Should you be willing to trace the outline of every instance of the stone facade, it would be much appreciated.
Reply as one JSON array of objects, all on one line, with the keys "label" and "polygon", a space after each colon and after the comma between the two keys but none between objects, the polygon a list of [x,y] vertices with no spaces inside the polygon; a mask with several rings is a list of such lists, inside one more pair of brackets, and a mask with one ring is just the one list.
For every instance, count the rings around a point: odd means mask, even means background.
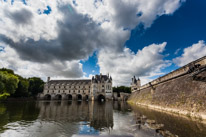
[{"label": "stone facade", "polygon": [[158,78],[142,86],[136,90],[133,87],[132,94],[128,100],[132,103],[141,105],[146,106],[150,108],[162,111],[166,111],[174,113],[193,117],[206,120],[206,56],[203,57],[188,64],[168,74]]},{"label": "stone facade", "polygon": [[[184,66],[167,74],[152,81],[142,86],[137,84],[135,77],[132,79],[132,83],[131,86],[132,92],[143,90],[143,89],[151,87],[165,82],[170,81],[179,77],[183,77],[182,76],[190,74],[193,78],[197,80],[198,78],[199,80],[199,78],[195,76],[205,70],[206,66],[206,56],[203,57],[198,59],[192,62],[191,62]],[[202,79],[203,81],[203,78],[200,78],[200,80]]]},{"label": "stone facade", "polygon": [[112,77],[108,75],[104,75],[100,74],[101,75],[97,75],[93,76],[91,80],[90,79],[76,80],[50,80],[50,77],[48,77],[48,79],[45,85],[44,86],[44,90],[42,94],[40,96],[41,99],[63,100],[107,100],[112,99],[113,95],[112,86]]},{"label": "stone facade", "polygon": [[131,87],[131,91],[134,92],[138,90],[139,90],[139,89],[141,86],[141,82],[139,78],[137,79],[136,79],[135,75],[132,79]]}]

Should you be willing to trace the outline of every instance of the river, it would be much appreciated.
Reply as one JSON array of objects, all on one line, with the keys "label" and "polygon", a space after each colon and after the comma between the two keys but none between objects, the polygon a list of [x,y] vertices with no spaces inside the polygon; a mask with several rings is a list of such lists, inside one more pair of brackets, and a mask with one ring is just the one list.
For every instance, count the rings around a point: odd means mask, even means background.
[{"label": "river", "polygon": [[126,103],[120,102],[109,102],[101,103],[97,102],[57,101],[29,101],[25,102],[20,101],[16,102],[12,102],[0,103],[0,137],[70,137],[76,135],[131,135],[137,137],[156,137],[169,136],[190,137],[206,137],[206,126],[200,122],[184,118],[139,107],[135,106],[131,106]]}]

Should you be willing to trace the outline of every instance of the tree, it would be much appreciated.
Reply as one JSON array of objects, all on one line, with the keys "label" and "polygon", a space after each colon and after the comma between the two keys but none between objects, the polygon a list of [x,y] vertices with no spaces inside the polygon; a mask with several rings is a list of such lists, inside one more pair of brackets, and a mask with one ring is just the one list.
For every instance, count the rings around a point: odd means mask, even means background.
[{"label": "tree", "polygon": [[129,87],[122,86],[118,87],[113,87],[113,92],[114,92],[121,93],[119,92],[127,93],[131,93],[131,88]]},{"label": "tree", "polygon": [[8,96],[15,97],[26,97],[31,96],[29,95],[35,96],[39,93],[43,91],[44,82],[39,78],[35,77],[27,79],[22,77],[21,76],[14,73],[13,70],[8,69],[4,68],[0,69],[0,99],[5,98]]},{"label": "tree", "polygon": [[0,71],[0,92],[1,98],[8,96],[11,94],[13,94],[18,86],[18,81],[19,83],[18,77],[12,74],[13,73],[9,73],[6,71]]},{"label": "tree", "polygon": [[15,75],[13,70],[5,68],[1,68],[0,71],[3,72],[7,72],[7,73]]},{"label": "tree", "polygon": [[15,92],[12,96],[15,97],[28,97],[29,95],[28,89],[29,87],[29,80],[26,79],[21,77],[22,76],[18,76],[19,81],[18,86],[18,87]]},{"label": "tree", "polygon": [[31,95],[34,96],[35,96],[39,93],[43,92],[44,82],[44,81],[39,78],[35,77],[31,77],[33,78],[29,78],[29,92],[31,92]]}]

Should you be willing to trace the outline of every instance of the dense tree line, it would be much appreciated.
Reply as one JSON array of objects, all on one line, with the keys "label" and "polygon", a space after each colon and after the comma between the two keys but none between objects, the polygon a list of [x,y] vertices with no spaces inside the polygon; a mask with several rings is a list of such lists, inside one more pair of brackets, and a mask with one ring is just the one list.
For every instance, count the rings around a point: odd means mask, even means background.
[{"label": "dense tree line", "polygon": [[0,99],[5,98],[8,96],[13,97],[30,97],[35,96],[39,93],[43,91],[44,81],[39,78],[35,77],[29,78],[27,79],[20,76],[16,74],[14,74],[13,70],[8,69],[4,68],[3,68],[1,69],[0,70]]},{"label": "dense tree line", "polygon": [[127,93],[131,93],[131,88],[129,87],[124,86],[120,86],[118,87],[113,87],[113,92],[116,92],[121,93],[119,92]]}]

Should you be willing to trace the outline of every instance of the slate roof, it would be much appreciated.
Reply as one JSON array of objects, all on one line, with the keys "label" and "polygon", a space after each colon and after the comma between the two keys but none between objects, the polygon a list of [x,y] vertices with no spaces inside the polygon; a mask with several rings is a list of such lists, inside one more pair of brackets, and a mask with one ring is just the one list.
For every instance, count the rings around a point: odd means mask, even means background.
[{"label": "slate roof", "polygon": [[105,81],[109,80],[111,83],[112,78],[111,80],[111,76],[110,78],[106,75],[95,75],[95,77],[92,77],[92,81],[95,82],[101,81],[99,82],[104,81]]},{"label": "slate roof", "polygon": [[52,84],[57,85],[55,84],[63,85],[61,84],[65,85],[70,84],[68,85],[82,84],[87,84],[91,83],[91,80],[89,79],[84,79],[82,80],[51,80],[47,83],[50,85]]}]

